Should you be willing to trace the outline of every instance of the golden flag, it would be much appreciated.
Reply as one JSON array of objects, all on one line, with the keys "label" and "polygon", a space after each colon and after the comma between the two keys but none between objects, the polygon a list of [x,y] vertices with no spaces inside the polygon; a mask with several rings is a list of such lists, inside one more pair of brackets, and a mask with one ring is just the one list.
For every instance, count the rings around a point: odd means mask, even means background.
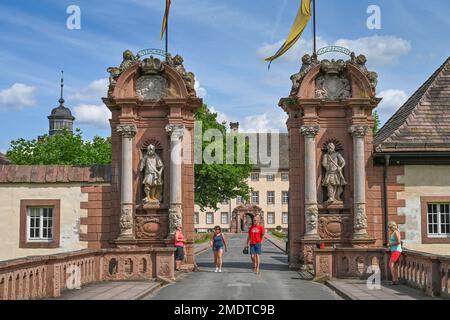
[{"label": "golden flag", "polygon": [[284,43],[278,51],[272,56],[264,60],[270,62],[278,58],[288,51],[298,40],[302,34],[308,23],[311,17],[311,0],[302,0],[299,10],[288,37]]},{"label": "golden flag", "polygon": [[165,13],[163,19],[162,28],[160,38],[162,41],[165,32],[167,31],[167,25],[170,11],[171,1],[172,0],[166,0],[166,6]]}]

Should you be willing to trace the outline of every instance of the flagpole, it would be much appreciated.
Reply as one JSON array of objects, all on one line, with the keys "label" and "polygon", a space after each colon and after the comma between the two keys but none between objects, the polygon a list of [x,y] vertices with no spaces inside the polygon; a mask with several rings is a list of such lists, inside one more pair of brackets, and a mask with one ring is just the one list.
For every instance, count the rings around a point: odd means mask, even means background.
[{"label": "flagpole", "polygon": [[[165,42],[166,59],[166,63],[168,59],[168,42],[169,24],[169,13],[166,18],[166,25]],[[169,0],[166,0],[166,10],[168,10]]]},{"label": "flagpole", "polygon": [[317,52],[317,48],[316,31],[316,0],[312,0],[313,2],[313,30],[314,36],[313,34],[314,42],[314,54],[318,53]]}]

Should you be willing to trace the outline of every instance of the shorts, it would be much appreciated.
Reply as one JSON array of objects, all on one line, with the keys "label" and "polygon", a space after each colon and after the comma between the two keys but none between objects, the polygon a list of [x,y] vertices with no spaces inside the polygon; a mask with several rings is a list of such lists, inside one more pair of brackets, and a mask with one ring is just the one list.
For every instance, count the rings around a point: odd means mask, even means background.
[{"label": "shorts", "polygon": [[180,246],[176,246],[175,256],[175,260],[178,261],[183,261],[184,259],[184,247]]},{"label": "shorts", "polygon": [[250,245],[250,254],[253,255],[261,255],[262,253],[262,244],[260,243],[258,244]]},{"label": "shorts", "polygon": [[216,252],[220,251],[221,249],[223,251],[224,250],[224,246],[213,246],[213,251]]},{"label": "shorts", "polygon": [[391,252],[390,259],[392,262],[397,263],[401,255],[401,252],[396,251],[392,251],[394,252]]}]

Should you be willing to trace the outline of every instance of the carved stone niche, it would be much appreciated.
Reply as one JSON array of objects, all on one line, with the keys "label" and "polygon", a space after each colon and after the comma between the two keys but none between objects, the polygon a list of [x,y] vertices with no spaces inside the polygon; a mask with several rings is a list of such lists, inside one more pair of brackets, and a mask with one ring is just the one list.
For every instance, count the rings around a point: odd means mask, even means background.
[{"label": "carved stone niche", "polygon": [[321,63],[320,75],[316,79],[316,88],[315,92],[316,98],[331,100],[335,100],[351,98],[352,94],[351,84],[349,79],[346,73],[346,63],[342,60],[333,61],[326,60],[322,60]]}]

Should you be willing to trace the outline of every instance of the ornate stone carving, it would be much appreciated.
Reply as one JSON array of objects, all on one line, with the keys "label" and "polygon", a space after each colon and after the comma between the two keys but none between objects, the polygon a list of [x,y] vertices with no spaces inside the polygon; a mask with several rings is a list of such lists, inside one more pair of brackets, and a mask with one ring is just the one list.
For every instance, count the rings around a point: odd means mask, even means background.
[{"label": "ornate stone carving", "polygon": [[150,144],[147,149],[147,153],[146,153],[141,161],[140,166],[140,172],[144,171],[144,177],[143,182],[145,189],[146,196],[143,200],[143,204],[150,204],[159,205],[162,199],[163,175],[164,165],[160,157],[156,154],[154,145]]},{"label": "ornate stone carving", "polygon": [[300,260],[303,265],[308,268],[313,268],[313,262],[314,250],[312,245],[304,245],[300,256]]},{"label": "ornate stone carving", "polygon": [[122,73],[132,66],[138,61],[139,61],[137,57],[129,50],[125,50],[123,53],[123,60],[119,68]]},{"label": "ornate stone carving", "polygon": [[351,91],[351,87],[350,82],[345,73],[345,69],[346,65],[343,60],[334,61],[324,60],[321,63],[321,75],[318,76],[316,80],[316,98],[336,100],[334,99],[344,99],[352,97]]},{"label": "ornate stone carving", "polygon": [[167,125],[165,128],[166,132],[170,135],[172,141],[179,141],[184,135],[185,126],[183,125]]},{"label": "ornate stone carving", "polygon": [[114,89],[118,79],[121,73],[121,69],[116,67],[109,67],[106,71],[110,74],[109,79],[109,84],[108,95],[111,95]]},{"label": "ornate stone carving", "polygon": [[152,56],[149,58],[144,59],[141,63],[141,67],[140,68],[143,75],[157,75],[161,74],[164,70],[164,66],[162,62],[158,59]]},{"label": "ornate stone carving", "polygon": [[143,76],[137,79],[136,84],[136,95],[140,100],[149,101],[159,101],[165,97],[167,93],[168,86],[167,81],[164,77],[157,75],[146,75],[148,76]]},{"label": "ornate stone carving", "polygon": [[370,82],[373,90],[375,91],[378,83],[378,74],[375,72],[369,71],[366,66],[367,59],[366,56],[362,55],[356,56],[352,51],[351,59],[347,62],[356,66],[362,73],[366,75]]},{"label": "ornate stone carving", "polygon": [[333,216],[325,216],[319,218],[318,227],[318,233],[322,239],[337,239],[347,237],[349,236],[347,227],[348,219],[347,217]]},{"label": "ornate stone carving", "polygon": [[309,138],[314,138],[316,137],[320,130],[320,126],[318,125],[304,125],[306,126],[302,126],[300,130],[301,134]]},{"label": "ornate stone carving", "polygon": [[355,233],[359,233],[361,232],[366,233],[365,231],[367,228],[367,217],[365,209],[365,204],[361,203],[357,203],[359,204],[355,204],[355,221],[354,225],[355,229]]},{"label": "ornate stone carving", "polygon": [[127,138],[132,138],[136,135],[137,129],[138,128],[134,125],[124,124],[122,125],[118,125],[117,127],[117,131],[122,137]]},{"label": "ornate stone carving", "polygon": [[180,55],[176,55],[176,56],[172,58],[171,56],[168,57],[167,62],[170,65],[174,67],[177,72],[181,75],[185,83],[186,87],[187,90],[190,97],[196,97],[195,82],[195,77],[194,73],[191,72],[187,72],[183,64],[184,60]]},{"label": "ornate stone carving", "polygon": [[132,210],[131,208],[123,207],[121,211],[120,224],[120,235],[121,237],[132,236],[133,219],[132,218]]},{"label": "ornate stone carving", "polygon": [[349,133],[353,136],[359,138],[364,138],[367,133],[369,129],[370,128],[366,125],[354,125],[349,128]]},{"label": "ornate stone carving", "polygon": [[305,54],[302,58],[302,66],[299,72],[291,76],[292,86],[291,92],[290,94],[292,97],[297,95],[299,89],[303,78],[312,68],[316,63],[317,65],[317,61],[312,58],[309,54]]},{"label": "ornate stone carving", "polygon": [[343,174],[343,170],[346,164],[346,163],[343,157],[340,153],[335,151],[335,146],[333,143],[329,143],[327,147],[327,153],[324,154],[322,161],[322,165],[326,171],[325,176],[322,182],[323,187],[327,188],[328,197],[327,204],[331,204],[335,202],[342,202],[341,195],[344,187],[347,183]]},{"label": "ornate stone carving", "polygon": [[167,232],[164,232],[164,227],[159,218],[155,217],[138,216],[135,221],[136,223],[136,239],[154,239],[158,238],[161,239],[167,236]]},{"label": "ornate stone carving", "polygon": [[169,230],[170,234],[174,234],[177,228],[177,227],[182,226],[182,211],[181,204],[172,204],[169,210]]},{"label": "ornate stone carving", "polygon": [[316,204],[306,204],[305,207],[306,227],[306,233],[308,234],[312,234],[316,235],[317,233],[318,212],[318,208]]}]

